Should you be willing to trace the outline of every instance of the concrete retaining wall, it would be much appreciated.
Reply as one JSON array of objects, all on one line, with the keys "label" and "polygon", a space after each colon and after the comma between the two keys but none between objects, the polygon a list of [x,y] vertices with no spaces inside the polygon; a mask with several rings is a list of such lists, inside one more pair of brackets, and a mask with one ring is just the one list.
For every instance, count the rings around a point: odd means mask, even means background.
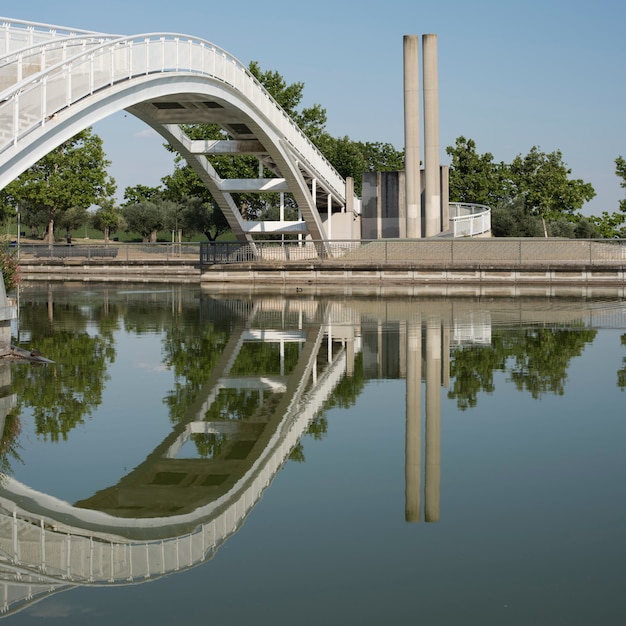
[{"label": "concrete retaining wall", "polygon": [[435,285],[439,284],[470,285],[536,285],[599,285],[626,286],[626,267],[600,268],[574,265],[521,267],[492,266],[459,268],[435,267],[413,267],[386,265],[372,265],[350,266],[306,264],[274,266],[257,264],[244,264],[235,266],[215,266],[202,270],[201,283],[236,283],[257,284],[261,283],[308,284],[386,285],[403,284]]},{"label": "concrete retaining wall", "polygon": [[325,290],[335,287],[345,292],[346,288],[357,288],[361,292],[411,288],[433,292],[449,292],[453,287],[456,292],[466,289],[473,293],[476,288],[513,293],[519,288],[536,288],[541,292],[554,287],[610,288],[612,293],[626,291],[626,264],[601,267],[580,263],[507,265],[503,264],[483,265],[467,263],[464,267],[439,265],[421,266],[405,264],[363,263],[344,264],[317,262],[288,263],[274,262],[207,266],[201,269],[191,264],[178,264],[162,262],[139,263],[91,261],[78,264],[74,262],[22,264],[22,276],[25,281],[81,281],[176,282],[223,288],[247,286],[264,289],[302,289],[313,286]]}]

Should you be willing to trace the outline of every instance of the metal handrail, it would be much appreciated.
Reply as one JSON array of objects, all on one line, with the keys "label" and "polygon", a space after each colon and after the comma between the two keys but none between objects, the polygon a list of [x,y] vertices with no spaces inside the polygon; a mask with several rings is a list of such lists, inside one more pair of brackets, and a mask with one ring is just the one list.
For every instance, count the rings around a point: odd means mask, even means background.
[{"label": "metal handrail", "polygon": [[[2,94],[4,102],[0,102],[0,119],[9,131],[0,136],[0,154],[64,109],[83,98],[120,82],[158,73],[201,74],[224,82],[253,102],[257,109],[284,137],[289,146],[328,187],[338,199],[345,196],[345,181],[327,159],[265,89],[244,64],[221,48],[205,40],[174,33],[150,33],[136,36],[115,38],[64,59],[40,73],[16,84]],[[57,80],[65,86],[64,93],[47,88]],[[23,107],[19,106],[23,100],[27,104]]]},{"label": "metal handrail", "polygon": [[[490,232],[491,228],[491,208],[485,205],[469,203],[456,202],[449,204],[451,216],[449,220],[452,225],[453,237],[462,237],[473,236]],[[452,215],[453,210],[456,214]]]}]

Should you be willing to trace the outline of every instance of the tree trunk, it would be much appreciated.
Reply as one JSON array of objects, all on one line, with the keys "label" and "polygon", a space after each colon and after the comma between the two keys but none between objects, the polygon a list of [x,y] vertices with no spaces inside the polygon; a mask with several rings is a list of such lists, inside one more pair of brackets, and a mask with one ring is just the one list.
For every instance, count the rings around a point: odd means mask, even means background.
[{"label": "tree trunk", "polygon": [[109,226],[105,226],[104,229],[104,241],[105,245],[108,245],[109,243],[110,231],[110,227]]},{"label": "tree trunk", "polygon": [[544,237],[547,238],[548,238],[547,226],[546,222],[545,217],[541,216],[543,217],[541,218],[544,232]]},{"label": "tree trunk", "polygon": [[47,235],[48,237],[48,243],[49,247],[52,247],[54,243],[54,219],[50,218]]}]

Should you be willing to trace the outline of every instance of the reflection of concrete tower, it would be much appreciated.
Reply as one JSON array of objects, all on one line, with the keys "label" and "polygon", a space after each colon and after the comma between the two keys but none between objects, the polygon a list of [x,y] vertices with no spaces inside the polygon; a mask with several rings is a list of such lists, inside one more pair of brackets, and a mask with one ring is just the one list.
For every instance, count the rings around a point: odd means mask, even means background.
[{"label": "reflection of concrete tower", "polygon": [[421,324],[411,319],[407,324],[406,377],[406,418],[405,465],[405,487],[406,491],[405,500],[406,504],[405,513],[406,522],[417,522],[421,520],[420,502],[421,480],[421,373],[422,356]]},{"label": "reflection of concrete tower", "polygon": [[440,514],[440,456],[441,370],[442,351],[441,342],[441,321],[436,318],[428,321],[426,329],[426,424],[425,469],[425,521],[430,522],[435,522],[439,520]]},{"label": "reflection of concrete tower", "polygon": [[443,372],[448,369],[448,360],[442,365],[442,357],[449,352],[445,347],[449,341],[447,333],[442,331],[441,321],[439,317],[434,317],[426,322],[425,331],[424,352],[422,348],[422,323],[414,321],[408,321],[406,335],[406,434],[405,451],[406,509],[405,518],[407,522],[417,522],[421,520],[420,505],[422,429],[421,410],[422,356],[424,354],[425,366],[424,370],[426,386],[425,401],[426,418],[425,433],[424,494],[424,518],[426,522],[437,522],[440,517],[440,440],[441,390],[442,382],[447,383],[447,376]]}]

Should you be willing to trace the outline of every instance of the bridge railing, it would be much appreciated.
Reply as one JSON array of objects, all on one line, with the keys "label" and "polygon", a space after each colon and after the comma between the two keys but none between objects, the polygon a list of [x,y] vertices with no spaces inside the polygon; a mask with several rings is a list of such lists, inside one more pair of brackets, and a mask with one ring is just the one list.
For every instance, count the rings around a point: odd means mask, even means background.
[{"label": "bridge railing", "polygon": [[9,18],[0,17],[0,55],[9,53],[20,48],[60,38],[71,37],[82,34],[95,34],[91,31],[69,28],[47,24]]},{"label": "bridge railing", "polygon": [[16,51],[11,51],[4,55],[0,54],[0,100],[4,99],[2,92],[12,89],[14,85],[35,74],[40,73],[51,67],[70,59],[92,47],[99,45],[112,38],[91,35],[81,36],[75,36],[49,40],[20,48]]},{"label": "bridge railing", "polygon": [[450,221],[454,237],[470,237],[488,233],[491,231],[491,211],[490,207],[484,205],[465,203],[449,203]]},{"label": "bridge railing", "polygon": [[4,90],[0,104],[0,155],[36,129],[47,124],[65,109],[100,90],[114,87],[126,81],[155,74],[182,73],[207,76],[227,84],[253,102],[259,111],[284,138],[289,147],[309,166],[320,182],[340,200],[345,196],[345,185],[342,177],[295,123],[242,63],[222,49],[209,42],[172,33],[164,33],[114,39],[83,51],[17,83],[9,90]]}]

